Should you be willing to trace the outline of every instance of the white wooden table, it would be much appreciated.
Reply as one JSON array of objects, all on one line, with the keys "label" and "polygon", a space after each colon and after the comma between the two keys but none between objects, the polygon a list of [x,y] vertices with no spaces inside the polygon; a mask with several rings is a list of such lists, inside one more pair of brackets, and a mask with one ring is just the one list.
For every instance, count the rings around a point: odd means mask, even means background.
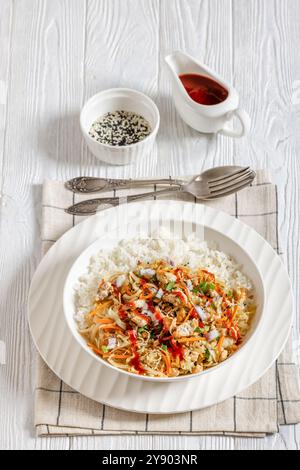
[{"label": "white wooden table", "polygon": [[[219,437],[104,437],[35,439],[33,426],[34,350],[26,322],[26,300],[31,277],[40,258],[41,185],[44,178],[64,179],[81,174],[120,177],[195,173],[206,167],[222,164],[249,164],[255,168],[270,167],[279,186],[280,218],[283,246],[288,249],[288,268],[294,284],[297,304],[300,300],[299,238],[300,220],[299,212],[300,144],[299,132],[300,112],[300,65],[299,54],[300,32],[300,0],[0,0],[0,190],[3,196],[0,217],[0,293],[0,339],[6,343],[7,364],[0,367],[0,448],[75,449],[85,448],[98,449],[243,449],[297,449],[300,444],[300,425],[281,428],[280,434],[262,439],[239,439]],[[157,102],[161,113],[161,124],[157,149],[149,159],[128,167],[116,168],[99,164],[87,150],[82,140],[78,122],[79,111],[86,99],[99,90],[116,86],[132,87],[147,93]],[[163,60],[168,51],[182,49],[203,60],[236,86],[241,95],[241,103],[252,116],[251,135],[241,140],[200,135],[186,127],[175,112],[170,96],[170,80]],[[295,328],[299,336],[299,317]]]}]

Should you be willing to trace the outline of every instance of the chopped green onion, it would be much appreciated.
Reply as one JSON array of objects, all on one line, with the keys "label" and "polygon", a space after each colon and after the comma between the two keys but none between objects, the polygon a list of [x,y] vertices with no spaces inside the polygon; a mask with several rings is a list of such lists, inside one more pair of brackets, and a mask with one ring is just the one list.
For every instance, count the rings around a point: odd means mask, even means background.
[{"label": "chopped green onion", "polygon": [[196,332],[200,334],[203,334],[204,333],[204,329],[199,327],[196,327],[194,330],[194,332]]},{"label": "chopped green onion", "polygon": [[167,346],[163,344],[161,347],[164,351],[167,351]]},{"label": "chopped green onion", "polygon": [[107,353],[109,350],[107,346],[102,346],[102,351],[105,353]]},{"label": "chopped green onion", "polygon": [[230,298],[234,297],[233,296],[233,294],[232,290],[229,290],[227,293],[227,297]]},{"label": "chopped green onion", "polygon": [[193,289],[194,294],[195,293],[199,293],[201,290],[204,295],[206,295],[210,290],[214,290],[215,289],[215,285],[213,283],[203,282],[201,283]]},{"label": "chopped green onion", "polygon": [[205,355],[205,359],[208,360],[210,359],[210,352],[206,347]]},{"label": "chopped green onion", "polygon": [[148,331],[147,327],[142,327],[138,328],[138,333],[141,334],[144,332],[148,332]]},{"label": "chopped green onion", "polygon": [[171,281],[167,284],[166,289],[168,291],[172,291],[173,287],[174,289],[175,282],[173,281]]},{"label": "chopped green onion", "polygon": [[215,285],[214,284],[205,282],[205,283],[200,284],[201,288],[201,290],[202,290],[204,294],[208,293],[209,291],[215,289]]}]

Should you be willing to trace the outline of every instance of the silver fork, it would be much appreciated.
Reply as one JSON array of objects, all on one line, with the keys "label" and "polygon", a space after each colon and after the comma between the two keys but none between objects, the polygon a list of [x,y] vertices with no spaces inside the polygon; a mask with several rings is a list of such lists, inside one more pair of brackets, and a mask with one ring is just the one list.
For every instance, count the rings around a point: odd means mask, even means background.
[{"label": "silver fork", "polygon": [[193,178],[188,182],[157,191],[143,193],[132,195],[125,197],[108,197],[98,198],[82,201],[67,208],[66,212],[73,215],[91,215],[96,213],[99,206],[105,204],[117,205],[124,203],[135,201],[150,197],[170,194],[178,192],[188,193],[201,200],[210,200],[226,196],[239,191],[252,183],[255,177],[255,172],[248,167],[244,168],[240,167],[220,167],[208,170],[201,174]]}]

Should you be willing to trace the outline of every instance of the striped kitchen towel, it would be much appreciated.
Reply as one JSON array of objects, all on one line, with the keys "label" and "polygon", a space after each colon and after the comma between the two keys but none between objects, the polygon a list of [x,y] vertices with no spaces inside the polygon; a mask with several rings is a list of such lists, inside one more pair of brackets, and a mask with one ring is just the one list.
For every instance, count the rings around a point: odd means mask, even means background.
[{"label": "striped kitchen towel", "polygon": [[[66,385],[38,357],[35,399],[35,426],[39,436],[126,434],[181,434],[190,435],[214,434],[244,436],[261,436],[278,431],[278,426],[282,424],[294,424],[300,422],[300,395],[298,383],[298,370],[292,359],[292,338],[278,360],[260,380],[249,388],[224,402],[206,409],[177,415],[151,415],[131,413],[108,407],[88,399]],[[277,189],[271,182],[266,171],[258,171],[256,180],[252,186],[235,195],[207,203],[211,206],[224,211],[250,225],[262,235],[282,257],[278,234],[278,212]],[[75,195],[66,190],[62,182],[46,181],[43,190],[43,211],[42,234],[43,248],[44,254],[58,238],[75,224],[84,219],[68,215],[60,209],[89,196]],[[188,195],[179,194],[172,198],[194,202],[194,198]],[[133,192],[125,189],[116,192],[120,196],[125,196]]]}]

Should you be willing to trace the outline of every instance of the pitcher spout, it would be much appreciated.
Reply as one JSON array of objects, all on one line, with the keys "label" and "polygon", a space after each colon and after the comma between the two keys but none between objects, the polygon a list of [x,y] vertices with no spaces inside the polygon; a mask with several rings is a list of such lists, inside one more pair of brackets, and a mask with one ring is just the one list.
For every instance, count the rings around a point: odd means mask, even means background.
[{"label": "pitcher spout", "polygon": [[175,51],[165,57],[165,61],[167,64],[170,70],[174,75],[178,76],[185,73],[193,72],[197,68],[199,71],[199,65],[194,61],[192,57],[186,54],[181,51]]}]

